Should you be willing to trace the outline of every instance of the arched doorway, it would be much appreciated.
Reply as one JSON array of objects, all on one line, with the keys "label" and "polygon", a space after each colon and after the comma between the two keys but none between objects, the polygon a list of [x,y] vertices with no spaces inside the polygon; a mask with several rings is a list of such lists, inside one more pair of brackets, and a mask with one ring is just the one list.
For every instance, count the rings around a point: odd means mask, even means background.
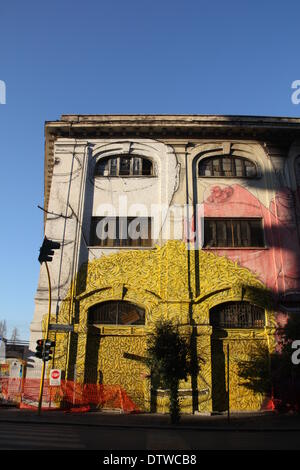
[{"label": "arched doorway", "polygon": [[259,399],[250,396],[250,391],[243,386],[238,371],[241,363],[246,360],[250,360],[251,355],[251,351],[258,341],[265,344],[267,339],[264,337],[265,315],[265,311],[262,307],[243,301],[241,302],[227,302],[213,307],[210,311],[210,325],[213,327],[211,339],[212,392],[212,408],[213,412],[222,412],[227,411],[229,406],[231,410],[240,411],[259,407]]},{"label": "arched doorway", "polygon": [[110,387],[120,387],[120,393],[125,393],[141,409],[144,405],[144,379],[142,374],[145,367],[143,361],[145,342],[144,328],[145,324],[145,309],[129,301],[111,300],[95,304],[89,308],[87,317],[88,323],[88,334],[85,361],[85,383],[95,383]]}]

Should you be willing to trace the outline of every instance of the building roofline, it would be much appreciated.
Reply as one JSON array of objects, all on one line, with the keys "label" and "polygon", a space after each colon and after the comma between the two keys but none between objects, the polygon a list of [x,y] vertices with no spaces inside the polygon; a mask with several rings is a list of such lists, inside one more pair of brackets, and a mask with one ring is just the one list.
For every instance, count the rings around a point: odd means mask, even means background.
[{"label": "building roofline", "polygon": [[186,126],[195,125],[210,125],[214,124],[241,125],[254,125],[258,127],[268,125],[272,126],[285,125],[300,125],[300,117],[276,116],[262,116],[240,115],[210,115],[188,114],[85,114],[67,114],[61,116],[61,120],[49,121],[45,122],[46,127],[63,127],[69,124],[87,126],[95,124],[109,125],[121,125],[130,124],[134,126],[147,125],[169,125],[174,126],[182,125]]}]

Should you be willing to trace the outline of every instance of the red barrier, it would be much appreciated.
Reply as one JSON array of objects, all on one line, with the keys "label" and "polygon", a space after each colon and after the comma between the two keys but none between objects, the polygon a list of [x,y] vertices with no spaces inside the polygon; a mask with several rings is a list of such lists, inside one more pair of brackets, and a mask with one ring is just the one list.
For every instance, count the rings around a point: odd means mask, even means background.
[{"label": "red barrier", "polygon": [[[117,385],[112,386],[99,384],[81,384],[71,381],[62,380],[60,386],[49,386],[49,380],[44,380],[43,399],[42,409],[49,410],[67,410],[72,412],[85,411],[93,409],[117,409],[127,413],[138,412],[140,411],[136,404],[134,403],[123,388]],[[0,379],[0,404],[2,399],[18,404],[20,408],[36,409],[38,405],[40,385],[40,379],[6,379]]]}]

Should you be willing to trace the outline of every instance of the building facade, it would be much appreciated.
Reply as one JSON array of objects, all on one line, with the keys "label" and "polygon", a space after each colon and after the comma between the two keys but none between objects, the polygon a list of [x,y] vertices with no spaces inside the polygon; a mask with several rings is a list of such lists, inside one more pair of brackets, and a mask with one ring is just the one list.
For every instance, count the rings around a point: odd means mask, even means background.
[{"label": "building facade", "polygon": [[[299,228],[300,206],[300,119],[228,116],[170,115],[68,115],[45,125],[45,236],[62,244],[51,262],[52,297],[51,324],[71,326],[72,331],[60,330],[50,332],[56,344],[51,366],[62,370],[64,379],[78,383],[119,386],[141,410],[167,411],[167,391],[154,389],[143,361],[147,339],[158,319],[170,319],[187,339],[197,366],[192,376],[180,385],[181,408],[185,412],[219,412],[227,409],[229,400],[231,410],[242,411],[259,410],[267,406],[268,397],[252,389],[241,379],[241,365],[251,359],[257,350],[272,352],[276,347],[275,328],[288,312],[297,312],[300,298]],[[31,351],[45,330],[48,301],[46,269],[42,265],[35,301],[36,308],[31,326]],[[35,367],[27,373],[34,374],[41,366],[36,359]]]}]

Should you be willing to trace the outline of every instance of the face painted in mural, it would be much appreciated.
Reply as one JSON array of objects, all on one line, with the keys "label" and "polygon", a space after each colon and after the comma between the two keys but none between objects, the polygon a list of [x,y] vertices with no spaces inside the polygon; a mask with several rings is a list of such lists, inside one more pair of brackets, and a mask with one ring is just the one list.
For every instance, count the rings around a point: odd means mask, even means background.
[{"label": "face painted in mural", "polygon": [[279,293],[290,291],[300,291],[299,242],[295,216],[294,196],[289,188],[284,188],[277,192],[268,209],[247,189],[237,184],[230,186],[222,184],[208,188],[204,198],[205,217],[232,217],[232,213],[237,217],[253,217],[262,218],[263,222],[266,246],[262,248],[254,248],[245,250],[238,248],[225,249],[217,248],[219,254],[224,255],[257,274],[262,281],[272,290]]}]

